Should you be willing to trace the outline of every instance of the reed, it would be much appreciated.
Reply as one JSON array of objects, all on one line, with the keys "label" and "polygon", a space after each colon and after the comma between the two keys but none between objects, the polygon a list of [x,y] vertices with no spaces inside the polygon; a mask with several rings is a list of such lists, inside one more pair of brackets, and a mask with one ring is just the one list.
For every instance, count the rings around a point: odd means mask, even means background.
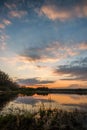
[{"label": "reed", "polygon": [[23,111],[23,113],[22,113],[19,111],[18,113],[14,114],[12,112],[8,114],[4,115],[0,115],[0,130],[87,130],[87,123],[86,125],[87,119],[87,114],[86,112],[82,112],[77,110],[71,111],[66,111],[55,109],[53,109],[53,110],[49,108],[47,111],[44,107],[44,106],[37,112],[31,113],[28,111]]}]

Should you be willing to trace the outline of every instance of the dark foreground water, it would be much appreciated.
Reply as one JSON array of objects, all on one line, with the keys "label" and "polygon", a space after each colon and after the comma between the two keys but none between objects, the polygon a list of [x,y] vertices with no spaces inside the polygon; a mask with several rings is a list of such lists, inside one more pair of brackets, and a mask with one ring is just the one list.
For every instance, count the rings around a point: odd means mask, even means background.
[{"label": "dark foreground water", "polygon": [[66,110],[78,109],[82,111],[87,111],[87,95],[83,95],[69,94],[53,94],[43,95],[39,95],[35,94],[31,96],[21,95],[23,94],[19,94],[14,96],[13,95],[7,96],[9,95],[0,95],[0,103],[1,113],[4,112],[2,113],[11,112],[16,112],[20,110],[27,110],[31,112],[38,111],[41,107],[48,108],[53,108],[51,109],[56,108]]}]

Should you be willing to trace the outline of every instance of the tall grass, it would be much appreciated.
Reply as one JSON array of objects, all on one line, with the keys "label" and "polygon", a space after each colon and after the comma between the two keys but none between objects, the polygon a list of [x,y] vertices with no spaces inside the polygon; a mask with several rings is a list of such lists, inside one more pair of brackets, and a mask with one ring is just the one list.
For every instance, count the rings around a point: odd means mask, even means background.
[{"label": "tall grass", "polygon": [[26,111],[21,114],[20,115],[20,110],[19,113],[14,114],[10,113],[5,115],[1,115],[0,118],[0,130],[87,130],[87,124],[86,126],[87,118],[87,113],[85,112],[81,112],[76,110],[74,111],[66,111],[54,109],[54,110],[49,109],[47,110],[43,107],[42,109],[41,107],[39,111],[35,113],[31,113],[27,111]]}]

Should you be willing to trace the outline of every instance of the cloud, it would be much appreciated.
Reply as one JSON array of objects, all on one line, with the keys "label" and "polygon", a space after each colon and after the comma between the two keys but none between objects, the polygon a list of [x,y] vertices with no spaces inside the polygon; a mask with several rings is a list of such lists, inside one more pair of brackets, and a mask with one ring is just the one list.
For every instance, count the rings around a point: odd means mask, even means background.
[{"label": "cloud", "polygon": [[[24,51],[20,54],[21,56],[26,58],[26,60],[31,61],[44,61],[42,62],[47,61],[52,61],[52,62],[59,59],[64,58],[66,55],[65,53],[65,56],[62,54],[62,49],[63,49],[59,43],[57,42],[52,43],[54,44],[45,44],[38,46],[31,47],[24,49]],[[59,49],[60,51],[58,54]]]},{"label": "cloud", "polygon": [[71,85],[66,88],[70,88],[73,89],[80,88],[87,88],[87,85],[83,85],[75,84],[71,84]]},{"label": "cloud", "polygon": [[[8,57],[2,56],[0,57],[0,61],[6,62],[5,63],[12,64],[14,65],[18,63],[23,63],[23,65],[21,64],[21,66],[20,67],[18,67],[19,70],[23,69],[23,67],[26,67],[28,69],[30,66],[29,62],[25,60],[26,59],[18,55],[15,54],[15,55],[11,55],[11,56],[10,55]],[[1,45],[0,45],[1,46]],[[23,66],[24,65],[24,66]],[[32,66],[31,67],[32,67]]]},{"label": "cloud", "polygon": [[11,23],[11,21],[7,19],[1,19],[0,24],[0,29],[4,30],[6,26],[10,25]]},{"label": "cloud", "polygon": [[57,54],[54,53],[56,49],[55,47],[59,46],[57,45],[59,44],[52,44],[54,45],[51,44],[47,45],[43,44],[43,45],[31,47],[24,49],[24,51],[20,54],[21,56],[26,58],[26,60],[31,61],[36,61],[41,60],[45,61],[46,60],[50,60],[54,58],[55,60],[55,55]]},{"label": "cloud", "polygon": [[5,25],[0,23],[0,29],[4,29],[5,27]]},{"label": "cloud", "polygon": [[2,32],[0,34],[0,41],[4,41],[3,42],[9,38],[9,36]]},{"label": "cloud", "polygon": [[6,48],[6,43],[2,42],[1,44],[0,42],[0,50],[5,50]]},{"label": "cloud", "polygon": [[54,72],[59,75],[63,75],[66,77],[61,80],[80,80],[87,81],[87,57],[84,58],[83,58],[79,60],[71,62],[71,64],[69,65],[60,65],[57,69],[56,68]]},{"label": "cloud", "polygon": [[31,86],[38,85],[42,85],[47,84],[54,83],[54,81],[44,80],[40,80],[36,78],[30,78],[28,79],[18,79],[17,82],[23,85]]},{"label": "cloud", "polygon": [[16,4],[14,3],[5,3],[7,2],[4,3],[5,7],[8,7],[6,8],[11,9],[16,8]]},{"label": "cloud", "polygon": [[69,12],[67,11],[58,11],[58,10],[55,5],[47,5],[46,7],[46,5],[42,7],[40,11],[40,15],[44,14],[45,15],[50,19],[54,20],[59,19],[61,20],[70,18],[71,16]]},{"label": "cloud", "polygon": [[81,53],[81,52],[86,50],[87,43],[81,43],[77,44],[79,43],[73,44],[71,46],[70,42],[69,44],[65,43],[61,43],[57,41],[56,41],[52,43],[42,44],[36,46],[36,44],[33,48],[32,46],[30,47],[25,48],[21,53],[20,56],[23,57],[28,61],[44,61],[42,62],[46,61],[44,62],[48,61],[52,61],[53,62],[54,60],[54,63],[57,59],[57,61],[61,59],[67,58],[68,57],[72,57],[77,55]]},{"label": "cloud", "polygon": [[87,42],[84,42],[82,43],[78,46],[80,50],[87,50]]},{"label": "cloud", "polygon": [[[7,20],[8,19],[4,19],[0,21],[2,21],[0,24],[0,29],[4,30],[6,27],[7,26],[11,24],[11,21]],[[1,34],[1,30],[0,32]]]},{"label": "cloud", "polygon": [[87,17],[87,2],[85,0],[75,1],[70,1],[70,2],[67,0],[66,1],[65,3],[63,0],[60,1],[60,0],[59,1],[55,0],[47,0],[46,2],[45,0],[44,6],[43,4],[39,11],[39,13],[38,11],[39,15],[44,15],[48,17],[49,19],[54,20],[65,20],[78,17],[80,18],[83,17]]},{"label": "cloud", "polygon": [[9,12],[10,17],[20,18],[26,15],[27,15],[27,11],[20,10],[16,11],[17,10],[13,10]]},{"label": "cloud", "polygon": [[83,57],[85,58],[81,58],[78,60],[72,61],[71,64],[75,65],[79,65],[84,66],[82,65],[86,66],[87,64],[87,57]]},{"label": "cloud", "polygon": [[6,25],[10,25],[11,23],[11,21],[6,19],[3,19],[3,24]]},{"label": "cloud", "polygon": [[6,42],[9,37],[9,36],[2,32],[0,32],[0,50],[2,50],[2,51],[6,49],[7,47],[7,46]]}]

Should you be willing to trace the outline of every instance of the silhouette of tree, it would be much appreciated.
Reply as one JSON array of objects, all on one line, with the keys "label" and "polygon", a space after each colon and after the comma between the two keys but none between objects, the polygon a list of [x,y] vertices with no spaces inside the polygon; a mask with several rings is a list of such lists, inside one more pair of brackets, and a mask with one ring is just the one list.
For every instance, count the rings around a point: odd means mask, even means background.
[{"label": "silhouette of tree", "polygon": [[18,84],[12,80],[9,76],[9,75],[4,72],[0,70],[0,90],[14,90],[18,88]]}]

